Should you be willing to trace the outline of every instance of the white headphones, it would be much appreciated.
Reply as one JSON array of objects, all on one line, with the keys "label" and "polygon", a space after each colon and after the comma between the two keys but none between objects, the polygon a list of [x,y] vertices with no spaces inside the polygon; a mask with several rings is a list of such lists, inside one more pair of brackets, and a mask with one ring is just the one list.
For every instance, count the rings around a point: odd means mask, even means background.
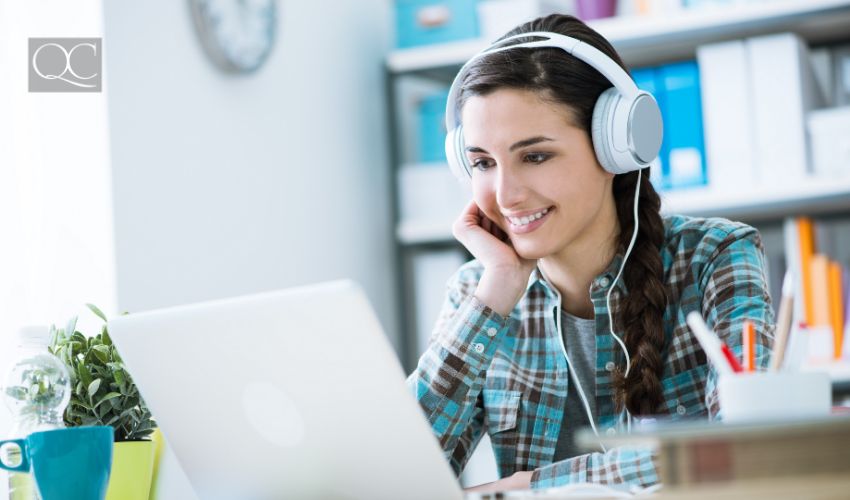
[{"label": "white headphones", "polygon": [[[604,169],[615,174],[621,174],[645,168],[656,158],[661,146],[663,128],[661,114],[655,98],[649,93],[638,89],[631,77],[616,63],[599,50],[577,39],[553,32],[530,32],[509,37],[499,41],[472,57],[456,75],[449,92],[446,111],[446,125],[447,133],[445,145],[447,160],[454,175],[461,180],[468,180],[472,176],[471,167],[466,158],[462,124],[459,123],[458,111],[455,104],[460,91],[462,79],[470,63],[486,55],[518,48],[559,48],[592,66],[608,79],[614,86],[601,94],[595,105],[592,117],[592,141],[597,158]],[[541,38],[541,40],[504,46],[503,43],[520,38]]]}]

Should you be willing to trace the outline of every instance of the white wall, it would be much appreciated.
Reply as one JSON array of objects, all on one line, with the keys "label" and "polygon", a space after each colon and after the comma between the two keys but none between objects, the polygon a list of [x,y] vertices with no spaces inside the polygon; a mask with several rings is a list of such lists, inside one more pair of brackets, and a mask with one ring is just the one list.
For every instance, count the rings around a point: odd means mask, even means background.
[{"label": "white wall", "polygon": [[[392,340],[397,343],[390,220],[388,136],[386,127],[383,59],[390,42],[390,3],[385,0],[279,1],[279,36],[270,58],[259,72],[246,78],[224,74],[209,62],[196,36],[187,1],[159,0],[143,2],[104,1],[105,43],[114,188],[118,299],[120,309],[133,311],[346,277],[356,279],[364,286]],[[159,499],[191,497],[184,477],[171,454],[164,456]]]},{"label": "white wall", "polygon": [[[16,329],[25,324],[62,325],[72,316],[81,314],[80,329],[93,332],[98,321],[84,309],[84,302],[95,302],[105,311],[114,312],[116,300],[114,247],[106,101],[105,94],[56,93],[28,93],[28,37],[98,37],[103,33],[100,0],[40,0],[34,1],[0,0],[0,373],[4,373],[12,360]],[[5,405],[0,402],[0,435],[5,437],[9,427],[9,416]],[[6,479],[4,473],[0,477],[0,499],[6,496]]]},{"label": "white wall", "polygon": [[115,309],[115,265],[106,99],[100,93],[29,93],[27,83],[28,37],[100,36],[103,27],[99,0],[77,0],[73,6],[62,0],[40,0],[32,2],[0,0],[0,163],[0,293],[0,355],[7,354],[18,326],[26,324],[63,324],[73,315],[81,314],[81,329],[99,322],[82,306],[86,302],[93,302],[109,313]]},{"label": "white wall", "polygon": [[393,293],[388,154],[382,62],[390,41],[389,3],[385,0],[279,1],[279,39],[266,65],[255,75],[244,77],[225,75],[208,61],[196,36],[187,1],[159,0],[143,2],[105,2],[106,54],[113,162],[119,307],[132,311],[345,277],[354,278],[364,286],[385,325],[395,339],[395,305]]}]

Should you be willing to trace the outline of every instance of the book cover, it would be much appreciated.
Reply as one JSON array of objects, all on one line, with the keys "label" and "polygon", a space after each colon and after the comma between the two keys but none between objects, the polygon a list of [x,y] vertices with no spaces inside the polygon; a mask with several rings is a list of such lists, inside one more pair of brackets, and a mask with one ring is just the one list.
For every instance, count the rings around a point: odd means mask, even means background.
[{"label": "book cover", "polygon": [[805,312],[802,321],[811,325],[815,316],[815,311],[811,267],[811,262],[815,252],[814,243],[813,221],[807,217],[798,217],[797,222],[799,245],[800,275],[803,288],[802,298],[805,308]]},{"label": "book cover", "polygon": [[697,52],[702,100],[708,184],[713,188],[727,192],[731,190],[746,190],[758,180],[753,153],[753,130],[751,85],[745,44],[743,39],[699,46]]},{"label": "book cover", "polygon": [[832,70],[833,80],[832,91],[833,89],[832,101],[835,106],[843,106],[850,105],[850,44],[845,44],[832,49],[833,71]]},{"label": "book cover", "polygon": [[465,261],[464,255],[459,250],[449,249],[450,250],[416,252],[412,257],[413,304],[416,327],[416,357],[422,354],[426,349],[446,296],[446,286],[449,279]]},{"label": "book cover", "polygon": [[809,268],[811,288],[812,304],[812,316],[809,322],[810,326],[818,327],[822,326],[831,327],[832,325],[830,314],[829,273],[830,260],[826,255],[818,253],[811,257]]},{"label": "book cover", "polygon": [[794,291],[794,307],[792,324],[796,324],[805,320],[806,314],[804,295],[804,286],[802,276],[802,269],[800,253],[799,223],[796,217],[789,217],[784,220],[783,227],[783,231],[785,262],[786,269],[790,271],[794,277],[793,279]]},{"label": "book cover", "polygon": [[706,185],[706,170],[701,97],[700,94],[699,69],[695,60],[662,66],[658,70],[658,77],[664,98],[661,108],[664,127],[663,147],[666,151],[665,161],[671,189],[675,189]]},{"label": "book cover", "polygon": [[836,360],[840,359],[842,355],[844,328],[844,296],[845,292],[843,288],[843,269],[840,263],[831,260],[829,266],[828,273],[828,283],[830,323],[833,327],[834,343],[834,356]]},{"label": "book cover", "polygon": [[806,117],[810,111],[823,105],[823,97],[814,77],[807,46],[799,36],[793,33],[782,33],[746,39],[749,62],[754,125],[755,160],[761,181],[768,184],[787,185],[806,177],[810,171],[810,151],[805,129]]}]

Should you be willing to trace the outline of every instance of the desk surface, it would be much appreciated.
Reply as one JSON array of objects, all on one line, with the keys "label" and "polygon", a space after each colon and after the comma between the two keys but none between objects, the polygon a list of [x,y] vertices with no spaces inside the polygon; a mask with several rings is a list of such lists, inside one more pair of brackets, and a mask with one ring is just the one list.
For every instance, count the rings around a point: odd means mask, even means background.
[{"label": "desk surface", "polygon": [[[709,484],[679,488],[662,489],[654,494],[630,497],[636,499],[659,500],[770,500],[777,499],[800,500],[847,500],[850,496],[850,475],[839,476],[835,475],[822,475],[792,478],[776,478],[740,482]],[[510,492],[472,497],[487,500],[503,499],[508,500],[575,500],[579,499],[596,500],[622,500],[623,497],[578,496],[558,494],[557,489],[545,492]]]},{"label": "desk surface", "polygon": [[710,500],[722,499],[727,500],[771,499],[818,500],[846,500],[850,495],[850,475],[839,476],[833,475],[824,475],[799,478],[775,478],[744,482],[709,485],[694,486],[686,488],[663,490],[653,497],[653,499]]}]

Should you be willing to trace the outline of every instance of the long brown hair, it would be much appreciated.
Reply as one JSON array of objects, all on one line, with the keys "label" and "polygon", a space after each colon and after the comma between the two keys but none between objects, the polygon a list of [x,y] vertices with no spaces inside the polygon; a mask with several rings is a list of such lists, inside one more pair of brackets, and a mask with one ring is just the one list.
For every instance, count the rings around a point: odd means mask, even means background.
[{"label": "long brown hair", "polygon": [[[664,398],[660,380],[663,372],[662,353],[664,349],[663,316],[667,303],[660,249],[664,239],[664,227],[660,212],[660,199],[649,180],[649,168],[642,170],[639,200],[639,227],[636,241],[622,276],[628,294],[620,300],[613,327],[621,336],[631,357],[631,368],[626,379],[621,365],[614,374],[615,398],[618,408],[626,407],[633,415],[645,415],[657,412]],[[568,106],[576,123],[590,135],[592,114],[597,97],[612,85],[600,72],[578,59],[567,55],[558,48],[519,48],[488,55],[475,60],[467,69],[458,98],[460,107],[470,96],[488,94],[500,88],[512,88],[536,92],[541,98]],[[625,69],[622,60],[608,41],[581,21],[571,16],[554,14],[531,21],[516,28],[502,38],[537,31],[555,32],[576,38],[597,48]],[[624,254],[631,239],[634,225],[633,216],[634,193],[639,172],[615,175],[612,188],[620,228],[618,251]],[[516,43],[532,40],[521,38]]]}]

